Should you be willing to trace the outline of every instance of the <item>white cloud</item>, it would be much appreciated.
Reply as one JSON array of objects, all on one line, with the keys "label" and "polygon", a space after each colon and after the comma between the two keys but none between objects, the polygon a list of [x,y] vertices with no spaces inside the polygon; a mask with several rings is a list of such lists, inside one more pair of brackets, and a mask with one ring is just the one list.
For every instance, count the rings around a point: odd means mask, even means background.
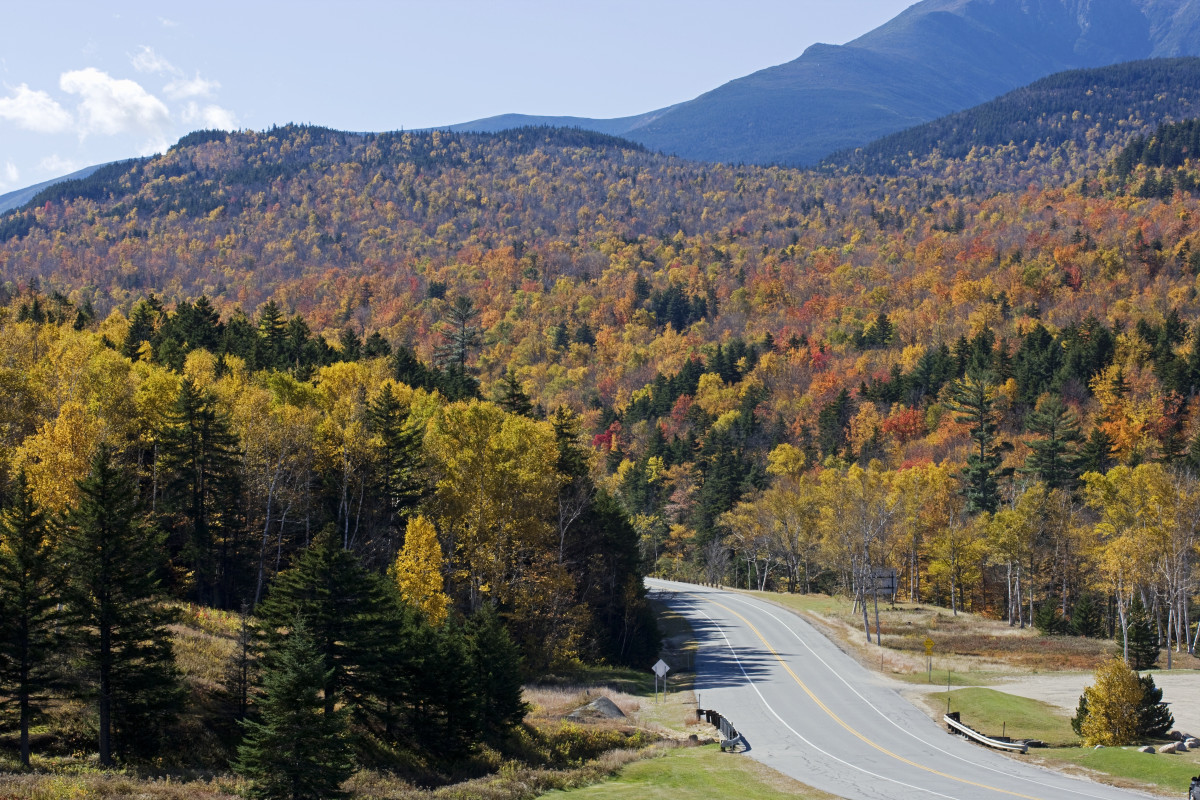
[{"label": "white cloud", "polygon": [[178,100],[193,97],[211,97],[220,86],[220,82],[204,79],[197,73],[193,79],[179,78],[169,83],[163,88],[168,97]]},{"label": "white cloud", "polygon": [[82,126],[81,137],[93,132],[111,135],[128,132],[161,136],[169,121],[169,111],[163,103],[134,81],[114,78],[102,71],[90,67],[85,69],[67,72],[60,77],[60,87],[63,91],[80,96],[79,113]]},{"label": "white cloud", "polygon": [[182,121],[190,125],[198,124],[205,128],[230,131],[237,129],[238,125],[235,115],[230,111],[219,106],[210,104],[203,107],[194,102],[189,102],[185,107],[181,116]]},{"label": "white cloud", "polygon": [[178,70],[166,59],[158,54],[150,47],[146,45],[142,45],[139,51],[129,57],[130,61],[134,68],[140,72],[160,74],[179,74]]},{"label": "white cloud", "polygon": [[26,84],[22,84],[15,89],[13,96],[0,98],[0,118],[14,122],[20,127],[40,133],[58,133],[69,129],[73,122],[73,117],[45,92],[32,90]]},{"label": "white cloud", "polygon": [[163,17],[158,17],[159,22],[163,27],[170,28],[178,27],[181,24],[177,21],[173,20]]},{"label": "white cloud", "polygon": [[20,177],[18,169],[12,161],[7,161],[3,169],[0,173],[0,190],[6,190],[16,186]]},{"label": "white cloud", "polygon": [[76,171],[81,168],[81,164],[74,160],[62,158],[57,154],[53,154],[42,159],[39,165],[39,169],[45,172],[57,175],[67,174]]}]

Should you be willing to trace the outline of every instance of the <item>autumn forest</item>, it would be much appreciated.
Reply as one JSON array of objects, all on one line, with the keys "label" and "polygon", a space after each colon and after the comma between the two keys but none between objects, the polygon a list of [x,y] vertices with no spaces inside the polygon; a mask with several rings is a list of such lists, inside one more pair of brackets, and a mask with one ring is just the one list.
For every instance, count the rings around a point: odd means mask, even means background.
[{"label": "autumn forest", "polygon": [[[874,571],[896,569],[899,596],[1057,633],[1127,640],[1131,617],[1146,620],[1163,647],[1189,651],[1197,645],[1194,560],[1200,529],[1200,130],[1185,117],[1193,89],[1135,106],[1086,76],[1053,87],[1054,105],[1026,99],[1022,140],[885,157],[876,150],[813,170],[692,163],[583,130],[525,129],[493,134],[354,134],[303,126],[187,136],[163,155],[106,166],[84,180],[57,184],[0,221],[0,490],[4,503],[0,589],[26,633],[5,636],[4,680],[32,697],[9,721],[27,728],[40,696],[86,662],[140,664],[142,688],[90,686],[77,692],[77,727],[52,747],[100,747],[101,759],[160,756],[186,694],[207,705],[217,763],[235,756],[236,725],[254,703],[254,674],[304,645],[325,655],[327,697],[342,696],[360,761],[395,764],[423,749],[466,753],[520,721],[519,680],[582,663],[650,664],[659,644],[642,581],[646,574],[772,590],[867,595]],[[243,647],[217,689],[180,680],[167,654],[146,651],[144,641],[184,615],[213,613],[244,622]],[[105,654],[91,632],[106,619],[94,581],[121,579],[83,569],[110,539],[128,571],[124,650]],[[420,647],[439,680],[416,686],[397,655],[371,650],[381,631]],[[71,664],[47,665],[50,634],[72,637]],[[328,633],[346,607],[362,638]],[[271,639],[303,619],[308,644]],[[426,742],[406,738],[415,720],[436,733]],[[487,671],[487,652],[507,652],[507,668]]]}]

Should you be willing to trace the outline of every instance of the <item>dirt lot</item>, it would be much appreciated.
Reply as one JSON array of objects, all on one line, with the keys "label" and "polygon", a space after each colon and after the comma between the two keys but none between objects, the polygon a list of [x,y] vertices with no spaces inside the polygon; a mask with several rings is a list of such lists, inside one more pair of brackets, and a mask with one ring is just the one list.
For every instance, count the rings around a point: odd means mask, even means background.
[{"label": "dirt lot", "polygon": [[[1059,673],[1028,675],[1008,681],[994,683],[991,688],[1011,694],[1043,701],[1054,705],[1073,715],[1084,688],[1092,683],[1092,673]],[[1155,684],[1163,689],[1163,700],[1169,703],[1176,722],[1177,729],[1195,735],[1200,735],[1200,671],[1190,670],[1153,671]]]}]

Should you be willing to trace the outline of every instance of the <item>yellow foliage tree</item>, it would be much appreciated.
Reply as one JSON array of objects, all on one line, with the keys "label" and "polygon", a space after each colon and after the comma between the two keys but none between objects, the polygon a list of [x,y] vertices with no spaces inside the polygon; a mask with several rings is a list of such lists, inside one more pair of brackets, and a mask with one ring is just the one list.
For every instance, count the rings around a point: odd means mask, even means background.
[{"label": "yellow foliage tree", "polygon": [[446,617],[450,600],[445,593],[442,571],[443,561],[441,549],[433,523],[421,515],[408,519],[404,544],[391,568],[391,575],[398,585],[402,597],[413,606],[421,610],[432,624],[440,625]]},{"label": "yellow foliage tree", "polygon": [[1122,746],[1135,741],[1139,706],[1145,691],[1135,672],[1120,658],[1112,658],[1102,663],[1095,671],[1095,684],[1085,689],[1084,695],[1088,712],[1081,726],[1085,746]]},{"label": "yellow foliage tree", "polygon": [[87,477],[94,448],[102,438],[105,423],[88,412],[77,400],[64,403],[55,419],[42,424],[37,433],[27,439],[18,450],[14,459],[17,465],[24,468],[38,505],[50,511],[62,511],[76,501],[78,494],[77,482]]}]

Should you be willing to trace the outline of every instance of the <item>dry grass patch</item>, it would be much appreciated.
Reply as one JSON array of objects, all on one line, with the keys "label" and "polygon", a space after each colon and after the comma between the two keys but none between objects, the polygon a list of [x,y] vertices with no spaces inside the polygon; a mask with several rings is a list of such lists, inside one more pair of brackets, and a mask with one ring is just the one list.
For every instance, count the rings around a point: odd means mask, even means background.
[{"label": "dry grass patch", "polygon": [[[1109,640],[1067,636],[1043,636],[1034,628],[1021,628],[974,613],[960,612],[956,615],[947,609],[901,601],[894,605],[881,603],[879,609],[880,630],[886,652],[883,658],[884,671],[917,681],[927,676],[924,641],[928,638],[934,642],[934,673],[942,672],[974,673],[982,682],[998,676],[1043,671],[1087,671],[1112,653],[1113,643]],[[751,592],[756,595],[802,614],[868,667],[879,670],[881,661],[878,648],[866,648],[861,612],[854,614],[852,601],[839,597],[790,595],[766,592]],[[873,635],[875,623],[874,608],[869,608],[869,618]]]}]

